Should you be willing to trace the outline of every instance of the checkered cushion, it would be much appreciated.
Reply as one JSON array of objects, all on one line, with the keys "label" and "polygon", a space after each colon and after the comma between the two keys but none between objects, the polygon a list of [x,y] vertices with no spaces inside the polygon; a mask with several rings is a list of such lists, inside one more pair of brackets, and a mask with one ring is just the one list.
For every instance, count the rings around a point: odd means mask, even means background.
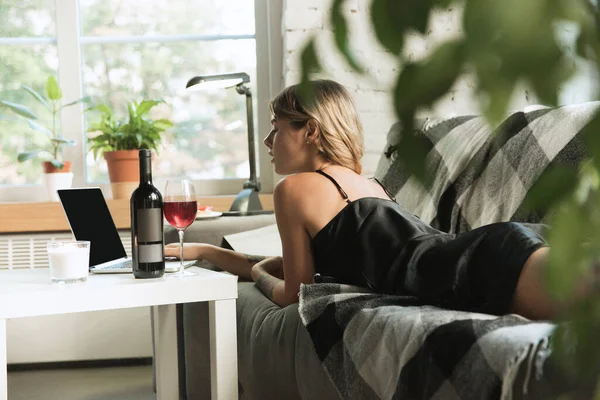
[{"label": "checkered cushion", "polygon": [[574,166],[579,165],[586,156],[580,133],[598,110],[600,102],[589,102],[582,104],[515,112],[510,115],[496,127],[490,126],[482,116],[463,116],[445,119],[430,119],[422,121],[417,125],[432,146],[426,160],[427,170],[433,177],[433,184],[427,189],[413,176],[408,175],[392,148],[398,144],[402,131],[400,124],[395,124],[388,133],[388,140],[375,174],[402,205],[436,228],[451,233],[461,233],[492,222],[511,221],[534,223],[545,222],[546,215],[523,210],[522,203],[528,191],[549,166],[557,164]]}]

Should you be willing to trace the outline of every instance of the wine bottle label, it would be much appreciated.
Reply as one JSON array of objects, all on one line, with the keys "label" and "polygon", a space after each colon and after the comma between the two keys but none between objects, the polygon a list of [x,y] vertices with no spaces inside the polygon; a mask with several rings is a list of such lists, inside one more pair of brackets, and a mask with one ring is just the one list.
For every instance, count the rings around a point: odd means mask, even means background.
[{"label": "wine bottle label", "polygon": [[163,225],[161,208],[152,208],[150,209],[138,209],[137,212],[138,235],[137,242],[154,242],[163,241],[162,229]]},{"label": "wine bottle label", "polygon": [[147,263],[162,262],[164,258],[163,255],[163,247],[162,243],[158,244],[138,245],[138,263]]}]

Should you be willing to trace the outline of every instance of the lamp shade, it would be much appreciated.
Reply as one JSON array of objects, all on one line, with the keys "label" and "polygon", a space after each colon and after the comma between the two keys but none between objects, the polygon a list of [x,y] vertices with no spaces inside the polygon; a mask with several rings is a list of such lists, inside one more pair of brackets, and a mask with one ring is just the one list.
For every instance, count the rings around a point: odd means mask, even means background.
[{"label": "lamp shade", "polygon": [[196,76],[190,79],[186,84],[186,88],[189,88],[193,86],[198,89],[208,89],[229,88],[241,84],[251,82],[248,74],[241,72],[239,73],[234,73],[210,75]]}]

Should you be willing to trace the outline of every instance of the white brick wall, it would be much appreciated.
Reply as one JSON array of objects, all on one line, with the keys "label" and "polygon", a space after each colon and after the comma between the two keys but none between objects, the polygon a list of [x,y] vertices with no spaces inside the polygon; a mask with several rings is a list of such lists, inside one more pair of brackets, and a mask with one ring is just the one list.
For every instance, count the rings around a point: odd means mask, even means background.
[{"label": "white brick wall", "polygon": [[[371,27],[369,12],[370,0],[346,0],[344,8],[350,30],[351,46],[356,56],[368,72],[367,76],[361,76],[353,71],[341,58],[335,48],[329,18],[332,0],[285,0],[283,11],[284,81],[286,86],[300,81],[299,55],[307,39],[314,34],[318,35],[317,49],[325,72],[320,77],[334,79],[347,87],[354,96],[365,130],[365,156],[363,160],[365,174],[373,174],[380,154],[384,146],[387,132],[396,118],[393,111],[390,91],[396,79],[398,68],[393,57],[378,44]],[[412,60],[420,59],[439,43],[462,35],[460,24],[462,15],[459,9],[440,10],[432,19],[426,39],[415,36],[408,38],[405,55]],[[446,116],[480,112],[479,103],[474,91],[475,84],[473,78],[465,77],[457,82],[450,93],[424,113]],[[584,71],[562,90],[561,103],[565,104],[591,100],[593,93],[589,71]],[[516,92],[510,109],[521,109],[526,105],[538,103],[525,87]]]}]

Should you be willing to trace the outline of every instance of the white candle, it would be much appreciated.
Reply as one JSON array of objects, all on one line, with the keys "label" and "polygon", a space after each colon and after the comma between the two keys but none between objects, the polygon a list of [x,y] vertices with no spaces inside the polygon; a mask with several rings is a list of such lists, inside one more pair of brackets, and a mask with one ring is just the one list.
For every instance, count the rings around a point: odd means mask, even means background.
[{"label": "white candle", "polygon": [[63,282],[82,280],[88,277],[89,263],[89,241],[87,246],[82,246],[76,242],[69,242],[63,243],[53,242],[48,245],[48,250],[50,265],[50,273],[53,281]]}]

